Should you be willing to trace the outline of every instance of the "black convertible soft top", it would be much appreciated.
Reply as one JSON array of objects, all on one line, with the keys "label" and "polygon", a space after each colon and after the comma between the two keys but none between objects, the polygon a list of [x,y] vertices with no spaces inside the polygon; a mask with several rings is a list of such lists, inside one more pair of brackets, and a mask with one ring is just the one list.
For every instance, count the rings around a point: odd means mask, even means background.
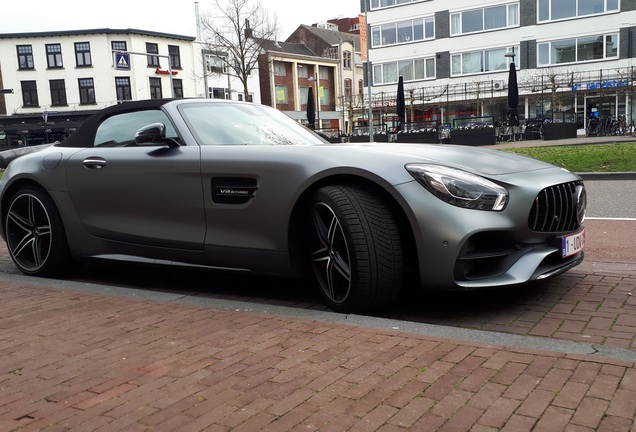
[{"label": "black convertible soft top", "polygon": [[94,141],[97,128],[105,119],[114,115],[129,112],[152,109],[158,109],[168,102],[175,99],[148,99],[150,100],[132,101],[127,101],[103,109],[87,119],[73,134],[61,143],[56,145],[66,147],[92,147]]}]

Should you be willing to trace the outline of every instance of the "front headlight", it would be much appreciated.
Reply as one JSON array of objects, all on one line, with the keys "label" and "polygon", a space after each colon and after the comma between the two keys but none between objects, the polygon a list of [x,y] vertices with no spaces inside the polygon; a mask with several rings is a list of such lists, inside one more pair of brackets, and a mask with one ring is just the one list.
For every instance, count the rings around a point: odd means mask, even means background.
[{"label": "front headlight", "polygon": [[439,165],[423,164],[407,164],[406,168],[412,176],[430,192],[440,199],[448,203],[462,208],[491,211],[501,211],[506,207],[508,200],[508,191],[501,186],[489,180],[471,173],[457,169]]}]

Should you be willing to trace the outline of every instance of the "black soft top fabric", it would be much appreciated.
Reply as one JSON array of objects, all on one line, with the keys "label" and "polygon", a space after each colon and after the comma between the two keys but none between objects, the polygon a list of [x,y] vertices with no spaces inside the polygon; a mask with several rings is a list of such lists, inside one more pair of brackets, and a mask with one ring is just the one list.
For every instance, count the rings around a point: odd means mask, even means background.
[{"label": "black soft top fabric", "polygon": [[97,128],[106,118],[119,114],[129,112],[152,109],[159,109],[172,99],[149,99],[151,100],[133,101],[125,102],[105,108],[87,119],[73,134],[62,143],[57,145],[65,147],[92,147],[93,145]]}]

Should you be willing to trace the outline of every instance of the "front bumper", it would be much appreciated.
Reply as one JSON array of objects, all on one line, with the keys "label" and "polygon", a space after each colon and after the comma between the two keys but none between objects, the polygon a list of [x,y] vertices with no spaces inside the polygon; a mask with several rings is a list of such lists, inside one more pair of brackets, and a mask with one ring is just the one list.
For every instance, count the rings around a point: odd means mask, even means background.
[{"label": "front bumper", "polygon": [[557,232],[535,232],[529,226],[529,216],[532,212],[536,198],[541,191],[556,184],[581,181],[577,176],[563,170],[556,169],[542,172],[540,177],[536,172],[510,176],[514,183],[506,183],[500,179],[510,193],[510,203],[503,212],[480,211],[458,208],[437,199],[416,182],[405,183],[396,187],[407,205],[414,240],[421,285],[424,290],[467,290],[514,285],[558,275],[581,263],[584,256],[583,252],[562,259],[560,243],[562,237],[582,229],[579,225],[573,230]]}]

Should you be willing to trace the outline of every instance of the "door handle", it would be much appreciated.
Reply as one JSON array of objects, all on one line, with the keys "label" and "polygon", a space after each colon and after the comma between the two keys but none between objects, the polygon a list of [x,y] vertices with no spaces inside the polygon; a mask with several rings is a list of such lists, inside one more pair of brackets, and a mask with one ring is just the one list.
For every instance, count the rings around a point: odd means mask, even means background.
[{"label": "door handle", "polygon": [[84,158],[83,164],[86,168],[91,169],[99,169],[103,168],[106,164],[106,160],[100,157],[90,157],[85,159]]}]

